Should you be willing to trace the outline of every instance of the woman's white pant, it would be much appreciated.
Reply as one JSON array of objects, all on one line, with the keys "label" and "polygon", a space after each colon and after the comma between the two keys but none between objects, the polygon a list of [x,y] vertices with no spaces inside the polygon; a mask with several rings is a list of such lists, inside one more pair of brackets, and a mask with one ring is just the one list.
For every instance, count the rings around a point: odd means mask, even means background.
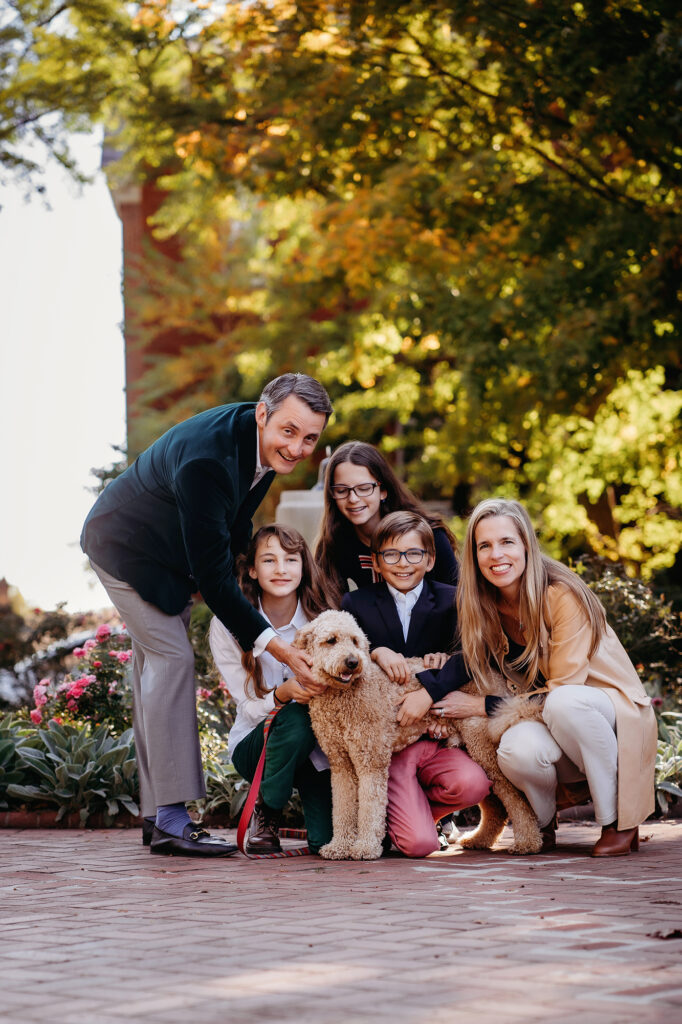
[{"label": "woman's white pant", "polygon": [[606,693],[597,687],[566,684],[547,694],[543,714],[544,724],[536,721],[522,722],[505,731],[498,749],[498,760],[502,773],[527,796],[542,828],[552,821],[556,809],[556,782],[574,782],[586,778],[593,801],[596,821],[601,825],[613,823],[617,817],[617,754],[616,721],[614,705]]}]

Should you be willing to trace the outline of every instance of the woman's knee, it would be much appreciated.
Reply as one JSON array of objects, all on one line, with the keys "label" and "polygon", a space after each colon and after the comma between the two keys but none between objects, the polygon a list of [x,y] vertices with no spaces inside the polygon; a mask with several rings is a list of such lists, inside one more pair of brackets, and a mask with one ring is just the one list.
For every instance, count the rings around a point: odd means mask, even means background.
[{"label": "woman's knee", "polygon": [[416,859],[425,857],[439,849],[439,842],[437,833],[434,825],[434,832],[433,836],[420,836],[415,834],[405,835],[396,835],[389,833],[391,840],[396,847],[404,856]]},{"label": "woman's knee", "polygon": [[527,722],[509,729],[503,735],[498,746],[497,757],[500,768],[508,778],[510,773],[525,777],[544,772],[561,757],[561,750],[551,736],[546,726],[535,722]]}]

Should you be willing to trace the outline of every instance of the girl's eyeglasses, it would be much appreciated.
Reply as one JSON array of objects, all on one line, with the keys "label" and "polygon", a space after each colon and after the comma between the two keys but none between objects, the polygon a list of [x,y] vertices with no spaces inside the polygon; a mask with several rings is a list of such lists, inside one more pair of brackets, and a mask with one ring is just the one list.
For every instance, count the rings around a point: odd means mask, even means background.
[{"label": "girl's eyeglasses", "polygon": [[367,482],[351,487],[344,485],[331,485],[330,489],[332,496],[335,500],[341,499],[342,500],[347,498],[351,492],[357,497],[367,497],[372,494],[374,489],[380,485],[376,482],[371,483]]}]

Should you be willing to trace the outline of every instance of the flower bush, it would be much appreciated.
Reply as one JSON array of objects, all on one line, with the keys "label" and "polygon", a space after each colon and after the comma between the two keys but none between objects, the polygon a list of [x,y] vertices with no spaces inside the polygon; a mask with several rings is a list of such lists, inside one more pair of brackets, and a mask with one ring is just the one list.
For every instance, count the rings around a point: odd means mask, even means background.
[{"label": "flower bush", "polygon": [[31,721],[37,726],[52,721],[61,724],[78,724],[87,723],[93,726],[106,725],[114,734],[119,735],[132,726],[132,697],[130,683],[130,665],[132,654],[129,635],[123,630],[115,632],[108,624],[100,624],[94,636],[72,652],[77,666],[64,677],[42,678],[33,691],[34,706],[29,713]]}]

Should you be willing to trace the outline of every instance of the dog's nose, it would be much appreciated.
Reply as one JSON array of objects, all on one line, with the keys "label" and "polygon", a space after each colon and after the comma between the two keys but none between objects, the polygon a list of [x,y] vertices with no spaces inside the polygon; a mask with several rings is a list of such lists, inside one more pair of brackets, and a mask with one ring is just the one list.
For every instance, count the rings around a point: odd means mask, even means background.
[{"label": "dog's nose", "polygon": [[350,655],[346,657],[345,662],[346,667],[350,669],[355,669],[359,663],[359,659],[355,656]]}]

